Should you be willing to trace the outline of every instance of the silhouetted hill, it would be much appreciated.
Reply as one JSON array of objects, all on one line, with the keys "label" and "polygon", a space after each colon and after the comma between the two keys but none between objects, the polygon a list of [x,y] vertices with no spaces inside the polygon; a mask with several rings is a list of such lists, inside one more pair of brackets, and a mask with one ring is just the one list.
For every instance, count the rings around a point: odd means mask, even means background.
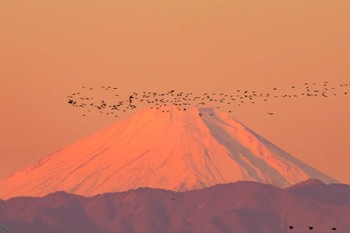
[{"label": "silhouetted hill", "polygon": [[198,190],[182,192],[176,192],[158,189],[144,188],[118,193],[107,193],[86,198],[61,192],[53,193],[41,198],[25,197],[19,197],[0,202],[0,224],[7,224],[10,228],[9,232],[42,233],[75,233],[79,232],[90,233],[228,233],[232,232],[241,233],[270,233],[274,232],[283,233],[291,232],[288,226],[294,225],[292,232],[308,232],[307,226],[314,226],[314,232],[321,233],[332,232],[331,227],[337,227],[337,232],[350,232],[350,224],[349,185],[326,185],[316,180],[309,181],[284,189],[261,183],[245,181],[227,184],[222,184]]},{"label": "silhouetted hill", "polygon": [[350,204],[350,186],[343,184],[325,184],[319,180],[315,179],[312,179],[290,187],[285,190],[301,196],[307,196],[312,198],[320,202],[325,204],[342,205]]}]

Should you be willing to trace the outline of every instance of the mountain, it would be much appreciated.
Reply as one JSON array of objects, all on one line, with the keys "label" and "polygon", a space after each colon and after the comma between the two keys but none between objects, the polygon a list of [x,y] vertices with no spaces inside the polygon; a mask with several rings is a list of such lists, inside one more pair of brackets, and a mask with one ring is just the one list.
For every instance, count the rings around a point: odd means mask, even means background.
[{"label": "mountain", "polygon": [[286,190],[300,196],[308,196],[320,202],[325,204],[330,203],[328,204],[346,205],[350,205],[350,186],[343,184],[331,184],[327,185],[316,179],[311,179],[287,188]]},{"label": "mountain", "polygon": [[[221,184],[198,190],[182,192],[176,192],[158,189],[142,188],[126,192],[97,195],[89,198],[60,192],[56,192],[43,197],[17,197],[4,201],[0,201],[0,226],[6,224],[9,228],[9,232],[18,232],[35,233],[39,232],[62,233],[75,233],[79,232],[92,233],[235,233],[268,233],[275,232],[282,233],[293,232],[297,233],[309,232],[308,226],[312,226],[315,233],[323,233],[333,232],[332,227],[336,228],[337,232],[350,232],[350,205],[317,200],[308,194],[315,186],[307,182],[301,187],[293,186],[293,190],[283,189],[270,185],[248,181],[241,181],[235,183]],[[343,185],[339,187],[320,183],[320,191],[331,193],[349,193],[350,185]],[[350,201],[350,196],[347,196],[348,204]],[[288,226],[294,226],[291,231]]]},{"label": "mountain", "polygon": [[174,105],[157,109],[146,108],[125,119],[99,131],[57,151],[28,168],[18,172],[0,181],[0,200],[18,196],[40,196],[59,191],[88,196],[109,192],[118,192],[143,187],[159,188],[168,190],[179,191],[194,190],[219,184],[240,181],[255,181],[274,185],[283,188],[311,178],[317,178],[326,183],[338,183],[335,180],[314,169],[285,152],[228,115],[213,108],[190,108],[185,111],[178,111]]}]

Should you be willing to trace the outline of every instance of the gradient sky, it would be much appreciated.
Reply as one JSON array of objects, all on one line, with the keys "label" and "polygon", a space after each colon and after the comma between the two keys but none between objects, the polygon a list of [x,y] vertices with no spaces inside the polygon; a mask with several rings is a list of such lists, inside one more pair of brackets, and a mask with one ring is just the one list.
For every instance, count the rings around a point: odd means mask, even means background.
[{"label": "gradient sky", "polygon": [[[163,1],[157,0],[143,1],[139,0],[123,1],[62,0],[58,1],[36,0],[12,0],[0,2],[0,165],[0,178],[6,177],[16,170],[24,168],[58,149],[113,123],[116,119],[95,113],[83,118],[80,110],[67,105],[67,95],[80,90],[82,85],[96,87],[103,85],[117,86],[121,96],[126,96],[134,91],[167,91],[171,89],[196,92],[208,91],[229,92],[233,89],[269,91],[274,87],[289,91],[292,84],[301,90],[305,82],[315,82],[320,85],[325,81],[340,90],[339,83],[350,83],[350,0],[296,0],[292,1],[270,0],[263,1],[239,0],[177,0]],[[280,99],[253,105],[249,103],[233,110],[232,116],[287,152],[341,182],[350,184],[350,173],[348,169],[350,162],[350,96],[341,95],[330,98],[310,98]],[[104,98],[105,93],[101,90],[94,92],[94,96]],[[275,116],[266,115],[271,111],[275,112]],[[132,112],[122,116],[119,120],[129,116]]]}]

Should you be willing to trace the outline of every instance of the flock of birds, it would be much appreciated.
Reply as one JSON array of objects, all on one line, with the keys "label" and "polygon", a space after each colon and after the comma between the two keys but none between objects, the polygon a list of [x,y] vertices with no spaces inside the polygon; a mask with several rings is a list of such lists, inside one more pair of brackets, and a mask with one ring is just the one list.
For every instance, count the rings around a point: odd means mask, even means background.
[{"label": "flock of birds", "polygon": [[[312,226],[308,226],[306,227],[310,230],[313,230],[315,228]],[[296,227],[290,225],[289,228],[289,229],[293,230],[292,229]],[[331,230],[337,230],[337,228],[336,227],[332,227]]]},{"label": "flock of birds", "polygon": [[[327,98],[331,96],[344,95],[350,95],[350,83],[346,83],[337,85],[338,88],[334,87],[330,87],[328,81],[326,81],[319,87],[317,87],[316,83],[304,83],[304,90],[297,92],[297,87],[292,85],[290,93],[278,94],[278,88],[274,87],[271,91],[265,93],[263,92],[235,89],[231,94],[214,92],[210,93],[208,92],[196,95],[192,92],[186,93],[173,90],[163,93],[152,92],[148,91],[138,92],[134,92],[125,99],[112,101],[114,103],[107,103],[105,99],[96,102],[96,98],[91,95],[96,88],[82,86],[82,89],[89,92],[89,97],[83,97],[81,92],[75,92],[68,96],[68,103],[75,107],[81,108],[87,111],[82,115],[85,116],[89,112],[96,110],[107,115],[118,117],[118,113],[122,113],[137,108],[137,106],[147,104],[152,106],[149,108],[159,109],[164,106],[176,106],[177,110],[185,111],[191,107],[198,107],[213,106],[219,109],[221,104],[225,104],[233,107],[235,105],[238,107],[246,103],[254,104],[260,101],[266,102],[272,99],[279,98],[315,97]],[[106,86],[100,86],[104,90],[117,92],[118,87]],[[113,93],[114,98],[119,97],[118,93]],[[266,113],[271,116],[275,114],[273,112]],[[163,112],[169,112],[169,110],[163,110]],[[232,110],[228,110],[228,114],[232,112]],[[202,116],[201,112],[198,116]]]}]

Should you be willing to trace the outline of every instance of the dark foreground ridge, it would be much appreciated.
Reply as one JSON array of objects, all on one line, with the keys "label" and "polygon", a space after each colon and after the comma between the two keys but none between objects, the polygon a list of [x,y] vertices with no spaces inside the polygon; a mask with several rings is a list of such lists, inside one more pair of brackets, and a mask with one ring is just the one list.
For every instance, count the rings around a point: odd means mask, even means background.
[{"label": "dark foreground ridge", "polygon": [[290,187],[286,189],[282,189],[269,185],[247,181],[216,185],[212,187],[199,190],[183,192],[174,192],[160,189],[142,188],[125,192],[103,194],[87,198],[62,192],[53,193],[41,198],[23,197],[12,198],[6,201],[0,200],[0,226],[8,232],[39,233],[165,233],[258,233],[315,232],[319,233],[334,232],[350,232],[350,185],[334,184],[327,185],[314,179]]}]

